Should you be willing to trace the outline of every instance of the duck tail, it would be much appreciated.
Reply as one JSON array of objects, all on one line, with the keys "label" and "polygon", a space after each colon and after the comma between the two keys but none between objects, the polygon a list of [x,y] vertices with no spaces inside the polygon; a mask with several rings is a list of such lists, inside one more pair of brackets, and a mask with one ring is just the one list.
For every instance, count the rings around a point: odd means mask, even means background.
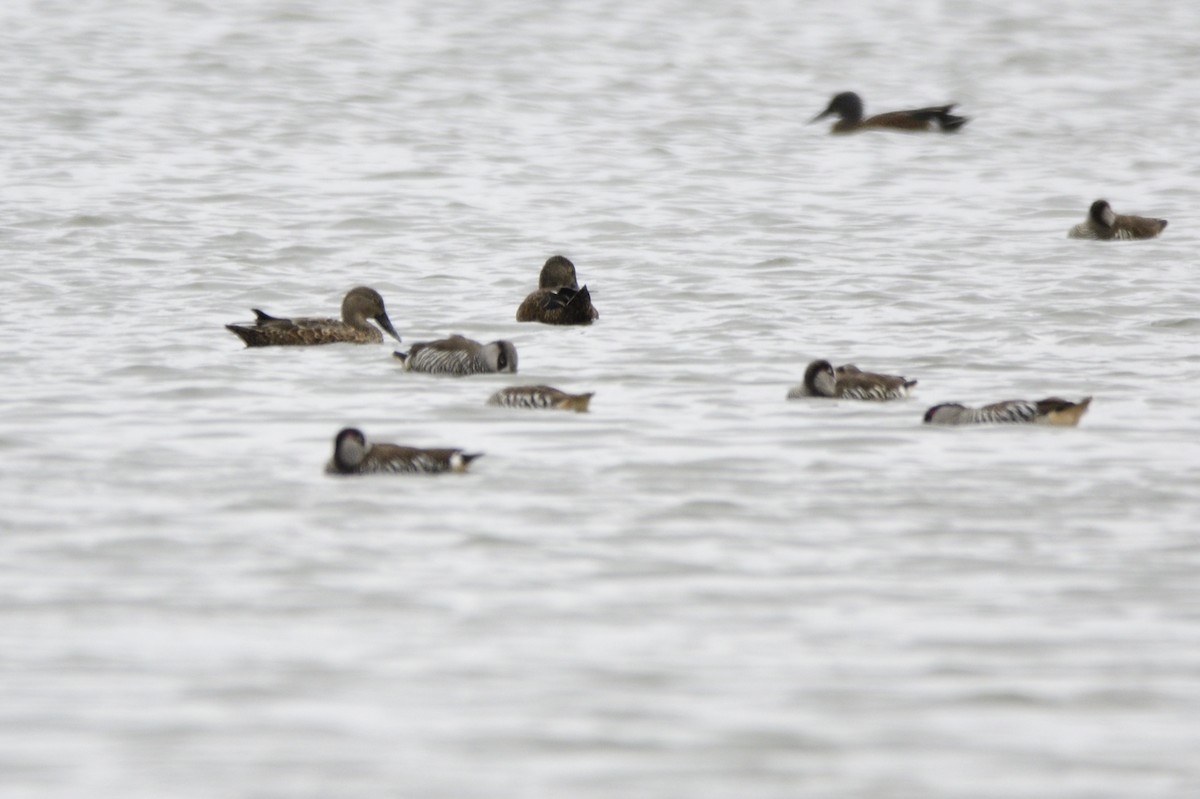
[{"label": "duck tail", "polygon": [[457,462],[451,460],[456,471],[465,472],[471,462],[483,456],[484,453],[456,453],[455,458]]},{"label": "duck tail", "polygon": [[398,360],[407,368],[408,366],[409,353],[406,353],[398,351],[394,351],[393,356]]},{"label": "duck tail", "polygon": [[233,324],[226,324],[226,329],[238,336],[247,347],[258,346],[263,343],[259,332],[254,328],[249,328]]},{"label": "duck tail", "polygon": [[968,118],[948,113],[953,106],[948,106],[937,115],[937,121],[941,129],[946,132],[951,132],[956,131],[968,122]]},{"label": "duck tail", "polygon": [[589,392],[584,394],[570,395],[562,401],[560,407],[567,410],[572,410],[579,413],[588,412],[591,398],[594,396],[594,392]]},{"label": "duck tail", "polygon": [[1089,408],[1092,397],[1088,396],[1076,403],[1053,399],[1043,401],[1038,405],[1053,403],[1054,407],[1049,408],[1045,413],[1045,421],[1051,425],[1066,426],[1074,426],[1078,424],[1081,418]]}]

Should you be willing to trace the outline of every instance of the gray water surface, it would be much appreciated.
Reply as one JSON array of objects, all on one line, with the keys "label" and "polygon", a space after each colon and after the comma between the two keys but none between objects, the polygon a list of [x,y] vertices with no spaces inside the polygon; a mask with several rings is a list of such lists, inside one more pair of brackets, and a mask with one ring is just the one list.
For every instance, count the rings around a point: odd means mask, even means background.
[{"label": "gray water surface", "polygon": [[[1200,795],[1200,546],[1200,300],[1195,263],[1200,146],[1200,5],[1183,3],[734,3],[359,3],[92,2],[20,4],[0,12],[0,242],[7,312],[0,317],[0,792],[6,797],[965,797],[1182,797]],[[516,342],[521,373],[454,380],[402,373],[389,345],[249,350],[222,328],[258,307],[279,315],[333,315],[353,285],[378,288],[406,344],[455,333]],[[486,452],[467,476],[333,480],[321,473],[337,429],[352,423],[377,440]],[[844,89],[860,91],[870,112],[956,101],[971,121],[960,135],[831,137],[808,120]],[[1079,428],[928,429],[920,421],[929,404],[1053,396],[1096,398]],[[516,324],[512,315],[552,253],[570,256],[602,316],[590,329]],[[919,379],[915,399],[885,404],[783,399],[814,357]],[[1064,235],[1100,196],[1120,211],[1169,218],[1161,239],[1127,243],[1078,242]],[[498,386],[543,382],[596,395],[589,415],[521,412],[483,405]]]}]

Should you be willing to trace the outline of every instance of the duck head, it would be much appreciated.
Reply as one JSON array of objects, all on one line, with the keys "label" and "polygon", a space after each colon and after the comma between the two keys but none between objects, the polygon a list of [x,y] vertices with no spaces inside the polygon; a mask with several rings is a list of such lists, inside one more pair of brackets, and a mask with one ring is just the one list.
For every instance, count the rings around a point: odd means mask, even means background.
[{"label": "duck head", "polygon": [[394,328],[387,314],[382,296],[373,288],[359,286],[348,292],[343,301],[342,310],[343,320],[351,324],[356,322],[363,323],[369,318],[377,322],[383,330],[400,342],[401,338]]}]

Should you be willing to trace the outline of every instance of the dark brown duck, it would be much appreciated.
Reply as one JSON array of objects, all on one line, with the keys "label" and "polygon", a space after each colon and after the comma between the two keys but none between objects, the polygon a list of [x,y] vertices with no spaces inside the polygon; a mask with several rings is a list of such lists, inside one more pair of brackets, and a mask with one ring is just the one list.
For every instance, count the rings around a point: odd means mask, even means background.
[{"label": "dark brown duck", "polygon": [[539,276],[539,288],[527,296],[517,309],[516,318],[517,322],[537,322],[556,325],[588,325],[598,318],[599,314],[592,304],[587,286],[579,287],[577,280],[574,264],[564,256],[556,255],[546,261]]},{"label": "dark brown duck", "polygon": [[373,289],[366,287],[356,287],[346,294],[342,304],[342,319],[322,318],[285,318],[273,317],[256,308],[252,309],[257,317],[253,325],[228,324],[226,328],[240,337],[248,347],[275,346],[309,346],[343,342],[364,344],[381,343],[384,337],[379,329],[368,323],[371,318],[399,342],[400,338],[389,319],[381,295]]},{"label": "dark brown duck", "polygon": [[1167,220],[1130,215],[1115,214],[1106,200],[1101,199],[1095,201],[1090,207],[1087,219],[1071,228],[1069,232],[1069,238],[1100,240],[1130,240],[1152,238],[1158,236],[1168,224]]},{"label": "dark brown duck", "polygon": [[866,129],[887,129],[916,132],[929,131],[955,132],[967,122],[968,118],[951,114],[954,104],[917,109],[888,112],[864,118],[862,99],[854,92],[843,92],[834,96],[825,110],[811,120],[810,124],[830,115],[837,115],[840,119],[831,126],[831,133],[848,133]]}]

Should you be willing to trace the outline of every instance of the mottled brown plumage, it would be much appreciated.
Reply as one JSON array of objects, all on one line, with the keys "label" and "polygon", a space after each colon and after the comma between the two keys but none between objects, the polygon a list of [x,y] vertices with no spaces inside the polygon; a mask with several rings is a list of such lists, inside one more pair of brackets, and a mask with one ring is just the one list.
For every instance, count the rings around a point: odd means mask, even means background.
[{"label": "mottled brown plumage", "polygon": [[546,385],[534,385],[530,386],[515,386],[502,389],[494,393],[486,404],[497,406],[515,408],[572,410],[578,412],[588,412],[590,400],[593,396],[592,392],[581,394],[571,394]]},{"label": "mottled brown plumage", "polygon": [[590,294],[586,286],[579,288],[573,263],[562,255],[554,255],[545,263],[539,276],[539,288],[527,296],[517,310],[516,318],[517,322],[538,322],[557,325],[589,325],[600,315],[591,303]]},{"label": "mottled brown plumage", "polygon": [[400,337],[395,330],[387,314],[381,294],[367,287],[356,287],[346,294],[342,304],[342,319],[322,318],[275,318],[256,308],[252,309],[257,318],[253,326],[230,324],[225,327],[240,337],[248,347],[275,346],[308,346],[342,342],[366,344],[383,342],[383,336],[379,329],[368,323],[367,319],[373,319],[387,332],[399,341]]},{"label": "mottled brown plumage", "polygon": [[826,109],[811,120],[810,124],[830,115],[836,115],[840,118],[831,128],[831,132],[837,134],[848,133],[866,129],[887,129],[916,132],[927,131],[953,132],[962,127],[969,119],[949,113],[955,104],[882,113],[865,119],[861,98],[855,92],[843,92],[833,97]]},{"label": "mottled brown plumage", "polygon": [[1131,240],[1151,238],[1158,236],[1168,224],[1167,220],[1130,215],[1115,214],[1107,201],[1101,199],[1094,202],[1090,208],[1087,219],[1071,228],[1069,232],[1069,238],[1100,240]]}]

